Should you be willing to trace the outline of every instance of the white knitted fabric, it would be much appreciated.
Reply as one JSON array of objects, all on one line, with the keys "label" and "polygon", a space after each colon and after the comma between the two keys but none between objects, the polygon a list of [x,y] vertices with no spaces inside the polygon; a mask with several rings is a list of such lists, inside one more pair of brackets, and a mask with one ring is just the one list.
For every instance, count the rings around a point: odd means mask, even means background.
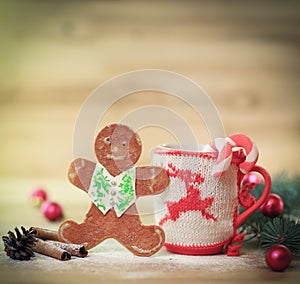
[{"label": "white knitted fabric", "polygon": [[[156,217],[158,222],[163,227],[166,237],[166,243],[175,245],[191,247],[198,246],[214,246],[226,242],[233,236],[235,231],[234,226],[236,212],[238,204],[238,199],[237,176],[238,167],[233,164],[229,167],[226,173],[220,178],[213,177],[211,171],[216,159],[215,153],[207,152],[202,154],[204,155],[181,151],[174,152],[162,147],[155,150],[153,157],[153,164],[164,168],[171,173],[169,186],[166,191],[155,199],[156,205]],[[209,201],[203,211],[195,209],[183,209],[184,204],[183,201],[187,198],[189,186],[193,186],[193,192],[198,192],[199,195],[188,201],[188,205],[193,207],[192,203],[197,201],[197,199]],[[192,173],[194,180],[197,174],[203,178],[201,183],[194,182],[188,184],[184,180],[184,176],[172,176],[175,169],[185,173]],[[172,213],[168,207],[171,203],[175,206],[175,211],[180,207],[179,214],[176,219],[176,214],[171,218]],[[171,164],[174,170],[170,169]]]}]

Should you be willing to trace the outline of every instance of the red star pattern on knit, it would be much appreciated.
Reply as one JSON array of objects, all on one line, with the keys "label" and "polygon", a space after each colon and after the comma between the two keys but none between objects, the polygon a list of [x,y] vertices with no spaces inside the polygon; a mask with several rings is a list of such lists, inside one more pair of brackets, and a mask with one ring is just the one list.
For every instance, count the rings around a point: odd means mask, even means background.
[{"label": "red star pattern on knit", "polygon": [[192,184],[201,184],[205,179],[199,174],[192,173],[190,170],[180,170],[175,168],[172,164],[168,164],[169,168],[169,175],[173,177],[177,177],[184,181],[186,187],[187,195],[179,200],[178,202],[166,202],[168,210],[168,214],[160,221],[160,225],[163,225],[167,220],[171,220],[176,221],[179,217],[181,212],[184,213],[190,211],[200,211],[203,217],[204,217],[208,220],[210,219],[216,222],[217,220],[214,216],[205,210],[210,207],[214,201],[214,197],[209,197],[201,200],[201,191],[193,186]]}]

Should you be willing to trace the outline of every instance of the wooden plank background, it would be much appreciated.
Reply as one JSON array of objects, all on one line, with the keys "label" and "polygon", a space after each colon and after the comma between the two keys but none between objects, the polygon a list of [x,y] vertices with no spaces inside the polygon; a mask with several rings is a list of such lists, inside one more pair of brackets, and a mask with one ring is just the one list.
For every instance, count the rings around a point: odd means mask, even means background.
[{"label": "wooden plank background", "polygon": [[[220,113],[227,134],[243,132],[255,139],[261,153],[259,162],[273,174],[282,171],[299,172],[298,160],[299,156],[298,143],[300,135],[299,88],[299,6],[297,1],[205,1],[25,1],[0,1],[1,50],[0,79],[0,152],[2,164],[0,171],[1,176],[34,177],[38,176],[63,178],[68,164],[72,157],[72,135],[77,115],[86,98],[97,86],[122,73],[145,68],[165,69],[185,75],[203,87],[212,99]],[[171,98],[140,93],[127,98],[112,108],[102,123],[116,121],[138,106],[161,103],[179,113],[197,133],[197,138],[204,143],[209,142],[209,136],[201,120],[180,101],[175,101]],[[145,129],[140,133],[146,147],[141,162],[149,162],[148,149],[158,143],[172,141],[172,137],[159,129]]]}]

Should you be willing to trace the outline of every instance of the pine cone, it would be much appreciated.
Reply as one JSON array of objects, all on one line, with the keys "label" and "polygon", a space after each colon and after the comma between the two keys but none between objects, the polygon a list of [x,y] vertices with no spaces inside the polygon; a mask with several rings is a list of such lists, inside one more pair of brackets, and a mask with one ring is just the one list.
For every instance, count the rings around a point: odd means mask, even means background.
[{"label": "pine cone", "polygon": [[16,236],[13,232],[9,231],[7,236],[2,236],[2,239],[4,243],[4,249],[9,257],[19,260],[28,260],[32,257],[34,256],[33,248],[35,245],[36,240],[35,235],[35,231],[33,230],[26,230],[22,225],[21,228],[23,234],[21,234],[18,228],[15,228]]}]

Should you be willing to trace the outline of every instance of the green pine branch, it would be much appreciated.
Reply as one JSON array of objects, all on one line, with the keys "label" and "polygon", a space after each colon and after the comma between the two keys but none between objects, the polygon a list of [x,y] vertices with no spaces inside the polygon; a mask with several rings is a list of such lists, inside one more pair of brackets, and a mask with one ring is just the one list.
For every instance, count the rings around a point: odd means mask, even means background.
[{"label": "green pine branch", "polygon": [[300,223],[293,220],[289,220],[288,218],[281,217],[279,218],[275,218],[267,222],[263,227],[260,239],[260,246],[263,248],[268,248],[276,244],[280,244],[284,245],[289,248],[291,252],[295,253],[300,252]]},{"label": "green pine branch", "polygon": [[[274,244],[285,244],[294,253],[300,252],[300,225],[297,220],[300,220],[300,175],[297,175],[289,177],[286,173],[282,173],[272,178],[272,184],[271,193],[277,194],[282,198],[284,205],[284,211],[282,215],[274,219],[263,216],[259,210],[259,209],[250,216],[242,225],[239,229],[239,232],[245,234],[245,240],[258,239],[261,247],[266,248]],[[260,197],[263,191],[264,185],[259,183],[250,193],[257,199]],[[244,208],[240,208],[240,213],[244,211]]]}]

